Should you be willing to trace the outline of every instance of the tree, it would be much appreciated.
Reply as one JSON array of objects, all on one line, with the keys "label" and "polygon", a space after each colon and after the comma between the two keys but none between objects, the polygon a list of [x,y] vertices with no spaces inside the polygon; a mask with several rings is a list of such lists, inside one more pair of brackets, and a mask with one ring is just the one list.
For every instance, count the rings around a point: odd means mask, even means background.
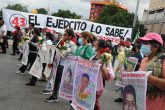
[{"label": "tree", "polygon": [[[132,28],[133,20],[134,18],[134,14],[132,13],[130,13],[126,10],[125,10],[113,5],[108,5],[110,6],[106,6],[103,10],[103,11],[100,15],[96,21],[96,22],[104,24],[117,26],[124,27]],[[138,31],[140,32],[140,36],[141,36],[145,35],[147,30],[144,26],[144,25],[139,23],[139,21],[137,21],[137,23],[134,29],[133,30],[133,38],[131,39],[134,39],[134,37]]]},{"label": "tree", "polygon": [[17,11],[28,12],[27,6],[24,6],[20,4],[16,4],[12,5],[9,4],[6,8],[7,9],[16,10]]},{"label": "tree", "polygon": [[55,12],[51,15],[54,16],[66,18],[79,19],[81,19],[81,15],[78,15],[74,12],[72,12],[68,10],[63,10],[59,9],[58,12]]},{"label": "tree", "polygon": [[39,11],[38,12],[38,14],[48,14],[48,11],[44,8],[40,8],[35,10]]}]

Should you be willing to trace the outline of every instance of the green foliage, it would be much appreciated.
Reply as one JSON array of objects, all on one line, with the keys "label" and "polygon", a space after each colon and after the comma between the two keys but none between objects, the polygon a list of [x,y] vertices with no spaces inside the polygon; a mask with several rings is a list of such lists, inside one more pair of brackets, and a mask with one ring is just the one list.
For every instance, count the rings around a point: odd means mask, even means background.
[{"label": "green foliage", "polygon": [[24,6],[20,4],[16,4],[12,5],[9,4],[6,8],[7,9],[16,10],[17,11],[28,12],[27,6]]},{"label": "green foliage", "polygon": [[51,15],[54,16],[66,18],[79,19],[81,19],[81,15],[78,15],[74,12],[72,12],[68,10],[63,10],[59,9],[57,13],[55,12]]},{"label": "green foliage", "polygon": [[40,8],[35,10],[39,11],[38,12],[38,14],[48,14],[48,11],[44,8]]},{"label": "green foliage", "polygon": [[[96,21],[97,23],[101,23],[104,24],[117,26],[124,27],[132,28],[133,23],[134,15],[133,13],[130,13],[126,10],[119,8],[118,7],[113,5],[108,5],[110,6],[106,6],[103,10],[103,11],[100,15]],[[144,25],[139,23],[139,21],[137,21],[137,23],[134,29],[133,30],[133,36],[135,36],[138,31],[140,32],[140,36],[141,36],[145,35],[147,30],[144,26]]]},{"label": "green foliage", "polygon": [[140,22],[137,22],[135,27],[133,31],[133,40],[134,38],[138,32],[139,30],[140,34],[140,37],[144,36],[146,34],[147,30],[147,27],[146,29],[144,25],[139,23]]}]

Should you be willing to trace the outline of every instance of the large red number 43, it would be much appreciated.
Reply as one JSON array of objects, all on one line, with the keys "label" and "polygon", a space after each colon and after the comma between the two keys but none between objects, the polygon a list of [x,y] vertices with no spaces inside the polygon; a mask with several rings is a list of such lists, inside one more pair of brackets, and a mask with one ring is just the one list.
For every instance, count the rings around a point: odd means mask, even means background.
[{"label": "large red number 43", "polygon": [[[22,18],[15,17],[12,22],[12,24],[14,24],[16,26],[24,27],[25,25],[25,20],[26,19]],[[20,19],[20,23],[19,25],[19,21]]]}]

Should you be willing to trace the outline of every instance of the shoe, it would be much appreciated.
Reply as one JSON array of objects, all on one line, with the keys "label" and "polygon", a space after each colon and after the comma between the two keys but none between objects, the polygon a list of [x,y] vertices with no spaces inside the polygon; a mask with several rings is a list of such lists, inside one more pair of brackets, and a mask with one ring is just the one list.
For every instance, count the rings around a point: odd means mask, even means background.
[{"label": "shoe", "polygon": [[47,82],[49,80],[45,79],[41,78],[43,79],[39,79],[39,81],[43,82]]},{"label": "shoe", "polygon": [[58,102],[58,101],[57,97],[50,96],[49,98],[43,100],[50,103],[57,102]]},{"label": "shoe", "polygon": [[35,84],[33,83],[29,83],[31,82],[27,83],[26,82],[26,86],[35,86]]},{"label": "shoe", "polygon": [[117,98],[119,99],[115,99],[115,102],[123,102],[123,99],[121,98]]},{"label": "shoe", "polygon": [[41,92],[41,94],[46,95],[51,95],[52,93],[52,91],[44,90]]},{"label": "shoe", "polygon": [[18,70],[16,73],[17,74],[23,75],[24,73]]}]

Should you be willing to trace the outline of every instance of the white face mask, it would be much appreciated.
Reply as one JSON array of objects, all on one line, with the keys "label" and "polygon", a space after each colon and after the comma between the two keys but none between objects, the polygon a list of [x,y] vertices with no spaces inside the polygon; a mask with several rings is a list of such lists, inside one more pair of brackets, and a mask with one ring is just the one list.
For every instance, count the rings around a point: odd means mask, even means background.
[{"label": "white face mask", "polygon": [[150,55],[152,51],[151,50],[151,46],[149,45],[144,45],[144,43],[141,47],[141,50],[140,50],[143,55],[145,56],[149,56]]}]

